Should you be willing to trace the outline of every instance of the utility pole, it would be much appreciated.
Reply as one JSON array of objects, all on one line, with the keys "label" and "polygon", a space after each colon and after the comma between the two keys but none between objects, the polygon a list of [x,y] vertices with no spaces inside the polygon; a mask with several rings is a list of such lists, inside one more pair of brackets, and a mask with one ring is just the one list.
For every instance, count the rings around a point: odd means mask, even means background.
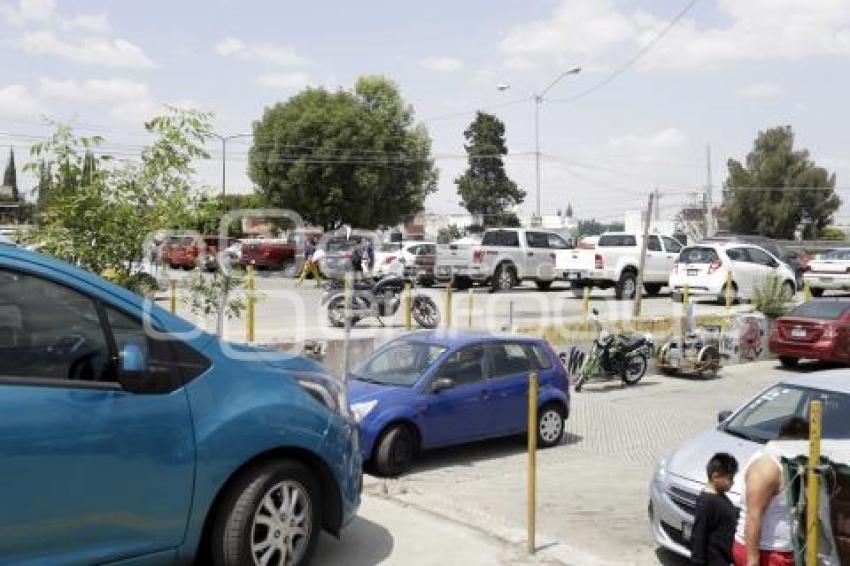
[{"label": "utility pole", "polygon": [[234,139],[249,137],[253,137],[253,134],[236,134],[227,136],[212,132],[211,135],[221,141],[222,149],[222,168],[221,189],[222,205],[224,205],[224,198],[226,195],[226,163],[227,157],[226,158],[227,142]]},{"label": "utility pole", "polygon": [[712,178],[711,155],[711,151],[710,144],[706,144],[706,167],[707,181],[704,198],[706,229],[705,234],[707,238],[713,236],[714,227],[713,210],[713,187]]},{"label": "utility pole", "polygon": [[650,226],[654,201],[655,193],[650,193],[648,204],[644,218],[643,241],[642,239],[641,251],[638,274],[638,278],[633,311],[633,318],[640,317],[643,288],[644,274],[648,244]]},{"label": "utility pole", "polygon": [[654,191],[654,219],[656,222],[660,221],[660,203],[661,195],[660,190],[657,186]]}]

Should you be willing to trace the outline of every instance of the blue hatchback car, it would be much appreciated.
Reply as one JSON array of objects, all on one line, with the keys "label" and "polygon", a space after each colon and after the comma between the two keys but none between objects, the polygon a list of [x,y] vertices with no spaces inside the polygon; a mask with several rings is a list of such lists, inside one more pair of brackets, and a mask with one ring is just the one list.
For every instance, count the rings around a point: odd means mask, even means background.
[{"label": "blue hatchback car", "polygon": [[145,304],[142,298],[91,274],[46,256],[0,245],[0,505],[0,564],[126,564],[197,563],[227,566],[258,564],[307,564],[323,529],[335,534],[352,519],[359,505],[362,468],[356,423],[342,404],[343,392],[317,363],[222,342],[158,307]]},{"label": "blue hatchback car", "polygon": [[537,433],[539,445],[549,447],[561,442],[570,407],[568,376],[558,357],[545,341],[527,336],[499,335],[437,331],[421,331],[404,336],[381,347],[349,376],[349,392],[352,412],[359,422],[363,457],[380,475],[395,476],[409,469],[416,451],[420,450],[522,433],[528,430],[528,378],[530,370],[537,370],[539,378]]}]

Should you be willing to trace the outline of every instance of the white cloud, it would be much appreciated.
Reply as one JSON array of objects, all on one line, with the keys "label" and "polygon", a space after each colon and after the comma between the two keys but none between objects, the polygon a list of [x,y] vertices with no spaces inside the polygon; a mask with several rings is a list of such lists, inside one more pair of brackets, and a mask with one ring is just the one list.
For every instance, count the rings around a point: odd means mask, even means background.
[{"label": "white cloud", "polygon": [[220,56],[237,58],[245,60],[267,62],[283,66],[301,66],[309,63],[306,59],[300,56],[291,48],[287,46],[268,43],[249,45],[236,38],[229,37],[215,44],[215,50]]},{"label": "white cloud", "polygon": [[30,117],[35,115],[41,110],[41,106],[25,85],[14,84],[4,87],[0,87],[0,116],[9,117]]},{"label": "white cloud", "polygon": [[20,27],[31,24],[48,24],[53,20],[55,13],[55,0],[20,0],[16,6],[12,4],[0,4],[0,15],[9,26]]},{"label": "white cloud", "polygon": [[73,101],[77,102],[110,103],[142,102],[149,99],[149,92],[148,87],[145,83],[122,79],[99,80],[99,79],[81,81],[69,80],[54,80],[47,78],[41,78],[39,82],[39,93],[43,98]]},{"label": "white cloud", "polygon": [[463,63],[458,59],[450,57],[426,57],[419,61],[420,66],[430,70],[447,72],[460,71],[463,67]]},{"label": "white cloud", "polygon": [[738,90],[738,95],[745,98],[774,98],[782,96],[784,93],[784,89],[776,83],[763,82],[761,83],[753,83],[745,86]]},{"label": "white cloud", "polygon": [[104,34],[112,31],[106,14],[82,14],[61,23],[64,30],[71,31],[80,31],[98,34]]},{"label": "white cloud", "polygon": [[287,90],[299,90],[312,84],[308,76],[304,73],[273,73],[260,76],[256,81],[261,85],[273,88]]},{"label": "white cloud", "polygon": [[616,150],[638,151],[643,150],[658,150],[660,149],[667,150],[679,147],[685,144],[687,140],[686,136],[677,128],[673,127],[669,127],[655,133],[644,135],[630,134],[611,138],[608,142],[609,147]]},{"label": "white cloud", "polygon": [[138,69],[155,68],[156,64],[148,57],[140,47],[124,39],[84,38],[77,43],[73,43],[59,38],[50,31],[42,31],[26,34],[20,42],[20,46],[29,53],[56,56],[78,64],[119,68],[134,68]]},{"label": "white cloud", "polygon": [[[807,57],[829,55],[850,56],[850,2],[842,0],[717,0],[723,24],[714,26],[697,25],[693,19],[685,17],[639,61],[638,68],[697,68],[710,63],[743,60],[798,60]],[[501,45],[508,66],[515,68],[558,62],[588,66],[622,61],[653,40],[670,22],[641,10],[628,11],[616,7],[611,0],[562,0],[547,18],[516,25],[509,30]]]}]

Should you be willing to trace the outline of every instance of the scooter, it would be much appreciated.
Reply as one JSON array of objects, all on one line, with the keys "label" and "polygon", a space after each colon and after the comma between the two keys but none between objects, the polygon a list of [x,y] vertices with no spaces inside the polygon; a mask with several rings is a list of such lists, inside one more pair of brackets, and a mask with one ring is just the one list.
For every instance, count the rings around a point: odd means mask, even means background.
[{"label": "scooter", "polygon": [[[365,279],[355,281],[350,293],[350,321],[352,326],[366,318],[375,317],[382,326],[384,325],[382,318],[395,315],[401,308],[403,292],[406,284],[414,285],[414,280],[398,276],[387,276],[376,282]],[[330,280],[320,303],[327,308],[328,320],[332,326],[340,328],[345,325],[345,289],[342,281]],[[436,329],[440,322],[440,311],[435,301],[429,296],[422,294],[412,294],[411,316],[422,329]]]},{"label": "scooter", "polygon": [[568,354],[562,352],[561,359],[571,373],[578,376],[574,390],[579,393],[585,383],[592,380],[619,376],[624,384],[630,386],[639,382],[646,374],[648,363],[654,352],[654,345],[651,336],[628,335],[610,332],[604,328],[597,309],[593,309],[590,319],[597,330],[597,335],[588,353],[575,348]]}]

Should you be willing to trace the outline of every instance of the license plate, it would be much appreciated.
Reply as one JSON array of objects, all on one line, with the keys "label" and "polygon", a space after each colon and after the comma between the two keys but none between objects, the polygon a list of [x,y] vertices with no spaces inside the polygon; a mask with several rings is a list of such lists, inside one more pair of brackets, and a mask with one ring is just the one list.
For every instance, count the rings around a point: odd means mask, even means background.
[{"label": "license plate", "polygon": [[579,273],[567,273],[565,277],[569,280],[578,280],[580,275]]},{"label": "license plate", "polygon": [[794,327],[791,332],[791,336],[795,338],[805,338],[807,334],[805,329],[798,327]]},{"label": "license plate", "polygon": [[695,269],[688,269],[687,271],[687,275],[690,276],[697,276],[699,273],[699,271]]},{"label": "license plate", "polygon": [[682,522],[682,536],[686,541],[690,541],[692,534],[692,524],[689,522]]}]

